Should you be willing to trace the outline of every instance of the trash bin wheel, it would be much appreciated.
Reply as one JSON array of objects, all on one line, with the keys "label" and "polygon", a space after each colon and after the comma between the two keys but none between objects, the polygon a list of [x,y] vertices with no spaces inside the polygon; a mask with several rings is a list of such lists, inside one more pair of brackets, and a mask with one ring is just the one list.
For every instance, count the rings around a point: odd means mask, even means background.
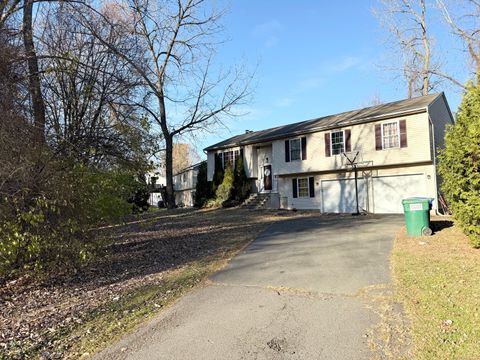
[{"label": "trash bin wheel", "polygon": [[432,231],[431,228],[427,227],[424,227],[422,230],[422,235],[425,236],[430,236],[432,235]]}]

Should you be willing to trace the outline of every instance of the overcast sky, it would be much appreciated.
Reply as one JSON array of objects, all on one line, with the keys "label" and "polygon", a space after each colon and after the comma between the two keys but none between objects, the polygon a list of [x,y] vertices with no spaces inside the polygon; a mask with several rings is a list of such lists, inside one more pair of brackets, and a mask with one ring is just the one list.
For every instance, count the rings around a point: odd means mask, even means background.
[{"label": "overcast sky", "polygon": [[[407,93],[405,84],[391,72],[381,67],[391,64],[398,55],[393,53],[386,39],[385,33],[372,13],[376,1],[363,0],[337,1],[233,0],[224,21],[226,35],[229,40],[219,51],[218,60],[223,64],[244,62],[252,69],[256,68],[255,91],[252,103],[241,110],[249,114],[227,123],[228,129],[220,129],[209,135],[196,139],[196,147],[200,149],[226,138],[250,130],[258,130],[368,106],[375,97],[385,102],[404,99]],[[462,73],[465,63],[460,46],[442,23],[438,13],[433,26],[436,38],[436,51],[441,52],[442,61],[448,71],[453,72],[462,80],[468,77]],[[460,99],[460,93],[447,84],[439,90],[444,90],[453,112],[457,109]]]}]

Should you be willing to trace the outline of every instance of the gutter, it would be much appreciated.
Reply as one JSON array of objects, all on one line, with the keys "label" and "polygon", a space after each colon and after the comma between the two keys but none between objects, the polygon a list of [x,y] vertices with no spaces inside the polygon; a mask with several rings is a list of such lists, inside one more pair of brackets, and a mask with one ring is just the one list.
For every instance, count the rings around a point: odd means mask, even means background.
[{"label": "gutter", "polygon": [[437,162],[435,137],[433,123],[429,111],[427,111],[428,115],[429,124],[431,131],[432,137],[431,142],[432,140],[433,150],[433,159],[434,177],[435,197],[436,203],[435,214],[437,215],[441,215],[438,208],[439,202],[438,196],[439,192],[438,186],[437,175]]},{"label": "gutter", "polygon": [[299,131],[291,132],[269,138],[262,139],[257,141],[248,141],[232,143],[225,145],[216,147],[214,146],[203,149],[204,152],[207,151],[226,149],[237,146],[242,146],[273,141],[275,140],[284,139],[292,136],[309,134],[314,133],[321,131],[326,131],[344,127],[352,125],[374,122],[375,121],[384,120],[401,116],[413,115],[428,112],[428,105],[427,107],[419,108],[412,110],[404,111],[371,117],[359,119],[360,120],[348,121],[348,120],[329,126],[322,126],[314,128],[309,130],[303,131]]}]

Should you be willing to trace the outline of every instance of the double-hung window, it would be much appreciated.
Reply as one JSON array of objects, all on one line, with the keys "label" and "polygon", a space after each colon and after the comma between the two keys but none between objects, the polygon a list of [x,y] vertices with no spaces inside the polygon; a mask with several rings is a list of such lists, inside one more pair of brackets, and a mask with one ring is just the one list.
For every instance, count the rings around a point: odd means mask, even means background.
[{"label": "double-hung window", "polygon": [[238,159],[240,155],[240,151],[238,150],[234,150],[236,151],[229,151],[223,152],[223,166],[224,168],[229,165],[233,167],[235,166],[235,163]]},{"label": "double-hung window", "polygon": [[335,155],[343,153],[345,151],[344,132],[345,131],[337,131],[331,133],[331,144],[332,154]]},{"label": "double-hung window", "polygon": [[299,178],[297,179],[298,183],[298,196],[301,197],[309,197],[309,183],[308,178]]},{"label": "double-hung window", "polygon": [[395,122],[383,123],[382,126],[382,139],[383,149],[393,148],[397,148],[400,147],[399,132],[399,124],[396,120]]},{"label": "double-hung window", "polygon": [[291,139],[290,142],[290,159],[291,161],[296,160],[300,160],[301,158],[301,143],[300,139]]}]

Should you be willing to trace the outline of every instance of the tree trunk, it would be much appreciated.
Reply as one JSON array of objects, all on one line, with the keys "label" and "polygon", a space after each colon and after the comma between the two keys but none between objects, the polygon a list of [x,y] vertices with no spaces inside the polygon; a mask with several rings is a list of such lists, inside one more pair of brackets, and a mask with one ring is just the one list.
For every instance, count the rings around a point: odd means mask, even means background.
[{"label": "tree trunk", "polygon": [[165,158],[166,180],[166,206],[168,209],[172,209],[176,206],[174,190],[173,185],[173,140],[171,136],[165,137],[165,148],[166,154]]},{"label": "tree trunk", "polygon": [[165,197],[166,204],[165,204],[168,209],[172,209],[176,207],[175,197],[173,185],[173,138],[171,135],[167,125],[167,118],[166,109],[163,92],[163,84],[160,80],[158,85],[159,89],[160,89],[157,96],[159,105],[160,124],[165,143],[165,149],[166,153],[165,158],[166,182]]},{"label": "tree trunk", "polygon": [[31,99],[33,112],[35,135],[36,140],[41,144],[45,144],[45,107],[41,91],[38,61],[33,40],[32,18],[33,4],[33,0],[24,0],[23,19],[23,38],[28,67],[29,77],[29,92]]},{"label": "tree trunk", "polygon": [[421,3],[422,8],[421,17],[422,37],[422,41],[424,49],[424,57],[422,87],[422,95],[429,95],[430,85],[430,43],[428,37],[427,31],[426,16],[426,5],[424,0],[422,0]]}]

